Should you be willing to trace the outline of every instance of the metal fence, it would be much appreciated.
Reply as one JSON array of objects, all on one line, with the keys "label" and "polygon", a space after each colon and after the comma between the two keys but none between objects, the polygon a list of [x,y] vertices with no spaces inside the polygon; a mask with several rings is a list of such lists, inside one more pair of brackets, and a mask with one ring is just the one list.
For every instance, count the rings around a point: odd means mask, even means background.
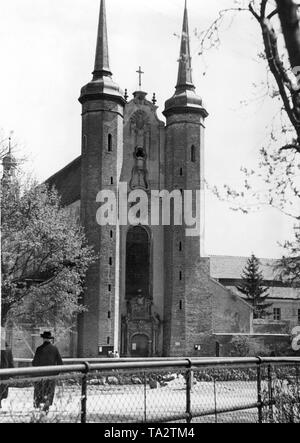
[{"label": "metal fence", "polygon": [[2,407],[0,411],[0,422],[46,422],[57,423],[61,422],[134,423],[253,423],[293,423],[300,422],[300,358],[257,358],[237,359],[214,358],[210,359],[170,359],[141,361],[135,360],[117,360],[98,363],[94,360],[87,362],[72,360],[73,363],[58,367],[26,368],[0,370],[0,399],[2,396]]}]

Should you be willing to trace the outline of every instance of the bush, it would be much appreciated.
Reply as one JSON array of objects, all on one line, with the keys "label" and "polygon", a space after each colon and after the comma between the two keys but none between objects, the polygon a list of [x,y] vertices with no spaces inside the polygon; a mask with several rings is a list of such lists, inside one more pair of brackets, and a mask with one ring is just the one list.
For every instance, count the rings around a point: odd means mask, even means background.
[{"label": "bush", "polygon": [[245,357],[249,356],[250,351],[250,347],[249,340],[247,337],[239,336],[238,337],[234,337],[231,342],[231,356],[236,357]]}]

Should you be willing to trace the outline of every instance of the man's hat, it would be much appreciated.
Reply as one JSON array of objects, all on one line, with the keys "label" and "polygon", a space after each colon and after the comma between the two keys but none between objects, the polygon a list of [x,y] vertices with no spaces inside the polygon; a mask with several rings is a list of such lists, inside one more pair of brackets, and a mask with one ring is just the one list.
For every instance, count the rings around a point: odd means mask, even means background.
[{"label": "man's hat", "polygon": [[52,335],[51,331],[44,331],[43,334],[39,335],[42,336],[40,337],[44,339],[48,339],[50,340],[55,338]]}]

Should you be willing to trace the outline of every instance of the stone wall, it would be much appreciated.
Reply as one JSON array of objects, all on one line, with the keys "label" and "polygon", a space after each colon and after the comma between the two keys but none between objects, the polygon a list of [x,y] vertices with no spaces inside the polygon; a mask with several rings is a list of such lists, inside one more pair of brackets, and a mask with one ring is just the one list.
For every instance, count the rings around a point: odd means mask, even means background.
[{"label": "stone wall", "polygon": [[240,298],[215,281],[210,278],[209,269],[209,259],[201,259],[193,275],[193,290],[189,293],[187,307],[186,325],[187,335],[187,342],[186,355],[200,357],[216,355],[216,341],[214,333],[251,333],[252,329],[252,308]]},{"label": "stone wall", "polygon": [[253,332],[259,334],[288,334],[290,331],[290,326],[289,322],[285,321],[274,321],[271,319],[254,319],[253,322]]},{"label": "stone wall", "polygon": [[[6,332],[7,343],[12,350],[14,358],[17,359],[21,358],[32,359],[34,355],[36,348],[41,345],[43,341],[40,336],[42,331],[52,329],[50,328],[34,328],[30,325],[26,324],[22,324],[7,329]],[[67,329],[60,332],[58,331],[55,335],[55,341],[54,343],[58,348],[63,358],[72,358],[77,357],[77,331]]]},{"label": "stone wall", "polygon": [[[220,357],[239,356],[243,357],[248,356],[299,356],[300,353],[292,350],[291,345],[291,338],[289,334],[216,334],[214,337],[215,341],[219,343],[220,347]],[[239,355],[235,352],[236,348],[233,343],[237,340],[241,342],[246,341],[249,347],[249,352],[245,355]]]}]

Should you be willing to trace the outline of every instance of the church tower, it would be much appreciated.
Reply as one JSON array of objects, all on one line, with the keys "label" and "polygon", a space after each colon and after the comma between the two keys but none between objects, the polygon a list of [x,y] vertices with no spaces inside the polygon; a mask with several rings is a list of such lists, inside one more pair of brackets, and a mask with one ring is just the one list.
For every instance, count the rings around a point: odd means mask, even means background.
[{"label": "church tower", "polygon": [[105,0],[101,0],[95,64],[92,80],[82,88],[79,100],[82,105],[82,149],[81,172],[81,219],[88,241],[94,248],[99,257],[95,263],[90,268],[86,279],[83,303],[88,309],[81,317],[79,321],[79,347],[78,352],[80,356],[96,357],[107,354],[108,350],[118,349],[119,327],[119,233],[117,228],[113,226],[99,227],[96,218],[97,211],[100,205],[97,201],[97,196],[100,191],[106,189],[117,193],[121,170],[123,152],[123,119],[125,100],[119,86],[113,81],[109,63],[108,43]]},{"label": "church tower", "polygon": [[3,175],[1,181],[1,186],[4,187],[10,184],[13,179],[15,175],[17,164],[16,160],[12,154],[11,143],[11,136],[9,139],[9,143],[8,152],[3,158],[2,162],[3,170]]},{"label": "church tower", "polygon": [[[165,170],[166,188],[169,192],[180,189],[184,197],[184,191],[193,191],[193,209],[198,204],[200,208],[200,219],[203,215],[204,173],[203,169],[204,161],[204,122],[208,114],[203,105],[202,100],[196,93],[192,77],[192,72],[187,5],[185,1],[177,84],[175,94],[165,103],[166,131]],[[199,270],[201,258],[201,244],[203,232],[202,233],[201,223],[196,236],[187,237],[185,225],[165,227],[165,261],[166,265],[165,280],[164,355],[173,356],[192,355],[189,337],[192,333],[191,329],[196,323],[190,319],[195,311],[201,315],[201,303],[204,307],[202,327],[203,331],[211,319],[205,319],[205,311],[208,307],[205,297],[201,300],[201,284],[197,277]]]}]

